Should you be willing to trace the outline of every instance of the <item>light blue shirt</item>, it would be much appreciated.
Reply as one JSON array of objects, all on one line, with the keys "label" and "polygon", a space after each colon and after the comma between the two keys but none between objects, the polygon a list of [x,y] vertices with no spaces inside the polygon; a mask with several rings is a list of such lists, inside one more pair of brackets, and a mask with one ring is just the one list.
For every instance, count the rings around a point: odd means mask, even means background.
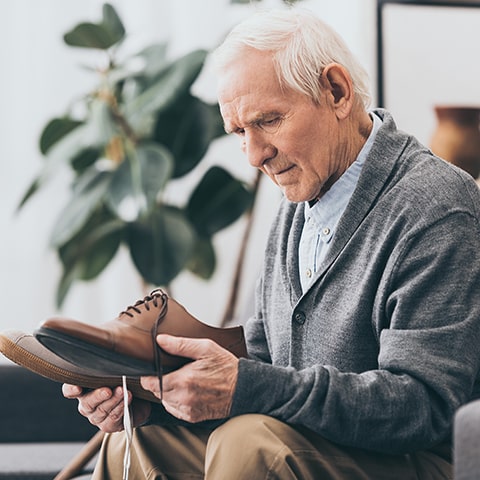
[{"label": "light blue shirt", "polygon": [[299,272],[303,293],[307,290],[314,278],[320,264],[325,257],[339,221],[356,187],[364,161],[370,150],[377,132],[382,122],[378,116],[372,113],[373,127],[369,136],[354,162],[321,198],[311,208],[308,202],[305,202],[305,221],[299,245]]}]

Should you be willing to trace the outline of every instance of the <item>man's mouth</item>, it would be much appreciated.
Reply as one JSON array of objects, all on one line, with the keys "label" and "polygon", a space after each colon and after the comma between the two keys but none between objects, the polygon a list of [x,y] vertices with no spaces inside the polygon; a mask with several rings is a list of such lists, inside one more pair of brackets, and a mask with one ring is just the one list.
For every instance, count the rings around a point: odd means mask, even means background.
[{"label": "man's mouth", "polygon": [[275,177],[279,176],[287,172],[293,168],[294,168],[294,165],[290,165],[287,167],[274,172],[271,172],[271,175]]}]

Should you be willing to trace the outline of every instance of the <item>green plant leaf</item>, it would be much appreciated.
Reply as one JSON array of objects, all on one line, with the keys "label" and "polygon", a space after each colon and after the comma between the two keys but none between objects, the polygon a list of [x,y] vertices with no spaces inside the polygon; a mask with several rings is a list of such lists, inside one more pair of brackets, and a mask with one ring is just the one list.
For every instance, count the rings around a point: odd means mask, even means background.
[{"label": "green plant leaf", "polygon": [[99,148],[90,147],[85,149],[81,151],[70,160],[71,165],[74,170],[79,174],[83,172],[89,167],[93,165],[99,158],[102,152]]},{"label": "green plant leaf", "polygon": [[75,280],[75,269],[70,269],[68,270],[64,270],[57,286],[56,299],[56,304],[57,308],[61,308],[67,296],[67,295]]},{"label": "green plant leaf", "polygon": [[90,147],[88,143],[88,135],[86,135],[86,126],[83,124],[74,129],[59,140],[48,150],[43,167],[39,173],[32,182],[23,196],[17,209],[21,209],[33,195],[55,175],[59,173],[57,171],[63,167],[67,167],[69,163],[86,149]]},{"label": "green plant leaf", "polygon": [[150,45],[140,51],[134,55],[134,58],[141,58],[144,62],[144,66],[142,70],[142,74],[148,77],[153,77],[159,74],[167,65],[167,60],[166,56],[167,50],[167,43],[163,43]]},{"label": "green plant leaf", "polygon": [[200,182],[192,193],[186,209],[188,218],[202,236],[209,237],[232,223],[236,220],[251,206],[253,199],[252,193],[246,189],[242,182],[236,179],[228,172],[221,167],[215,166],[208,170]]},{"label": "green plant leaf", "polygon": [[134,263],[144,280],[155,285],[168,285],[185,267],[193,251],[195,239],[194,230],[188,221],[180,210],[172,207],[164,207],[156,210],[148,217],[136,222],[132,222],[128,227],[128,242],[132,259]]},{"label": "green plant leaf", "polygon": [[135,219],[141,211],[150,210],[156,205],[157,197],[164,188],[172,173],[173,167],[173,160],[169,151],[159,144],[151,143],[145,143],[138,146],[133,152],[128,155],[128,161],[123,162],[114,173],[108,191],[107,202],[120,218],[127,218],[122,211],[126,202],[138,206]]},{"label": "green plant leaf", "polygon": [[126,32],[123,24],[118,14],[114,8],[111,4],[107,3],[103,5],[102,13],[103,11],[103,24],[107,30],[111,32],[112,36],[113,36],[119,39],[117,41],[124,38]]},{"label": "green plant leaf", "polygon": [[64,35],[64,40],[67,45],[76,47],[91,48],[106,50],[122,40],[125,35],[125,30],[119,17],[113,7],[106,3],[103,7],[103,18],[102,22],[98,23],[83,22],[78,24],[71,30]]},{"label": "green plant leaf", "polygon": [[74,129],[82,124],[83,122],[64,117],[62,118],[55,118],[49,121],[42,131],[39,144],[41,153],[45,155],[55,143],[56,143],[62,138]]},{"label": "green plant leaf", "polygon": [[90,109],[88,119],[61,136],[56,142],[50,145],[46,154],[46,160],[44,166],[37,179],[37,189],[45,183],[55,174],[62,165],[83,166],[89,162],[94,162],[92,150],[100,151],[118,131],[117,127],[112,117],[110,108],[108,104],[102,100],[98,99],[94,99],[90,104]]},{"label": "green plant leaf", "polygon": [[114,218],[106,209],[98,209],[76,235],[57,250],[63,266],[63,273],[57,288],[57,306],[61,307],[68,292],[75,280],[90,280],[97,277],[101,273],[114,257],[122,241],[125,224]]},{"label": "green plant leaf", "polygon": [[80,257],[79,256],[78,269],[79,273],[78,278],[82,280],[91,280],[97,277],[101,273],[114,257],[120,245],[121,237],[118,231],[115,233],[100,239],[94,244],[92,249],[86,254]]},{"label": "green plant leaf", "polygon": [[110,208],[121,218],[127,221],[136,219],[146,207],[146,203],[141,191],[141,187],[135,184],[132,174],[132,162],[125,161],[114,171],[105,199]]},{"label": "green plant leaf", "polygon": [[109,48],[119,41],[117,37],[112,35],[112,33],[101,24],[85,23],[80,23],[75,28],[64,35],[64,40],[67,45],[76,47],[100,49],[104,50]]},{"label": "green plant leaf", "polygon": [[110,106],[107,102],[100,98],[94,98],[89,106],[89,115],[85,123],[84,139],[83,140],[85,146],[90,148],[104,146],[109,142],[111,138],[120,134],[119,129],[112,115],[112,111]]},{"label": "green plant leaf", "polygon": [[143,91],[126,103],[123,112],[129,122],[134,128],[144,115],[166,108],[174,102],[182,92],[189,91],[191,86],[198,76],[203,66],[207,53],[205,50],[196,50],[176,60],[163,69],[157,77],[153,78]]},{"label": "green plant leaf", "polygon": [[136,150],[141,172],[141,182],[143,191],[147,201],[147,208],[150,209],[156,204],[158,194],[164,189],[167,182],[171,177],[173,169],[173,159],[171,153],[160,144],[149,143],[140,145]]},{"label": "green plant leaf", "polygon": [[[129,81],[141,79],[147,79],[156,75],[165,68],[168,63],[166,56],[167,44],[163,42],[164,43],[152,44],[124,58],[122,62],[117,61],[110,64],[107,75],[109,85],[116,85],[122,87],[122,84]],[[143,91],[146,87],[145,83],[142,89]]]},{"label": "green plant leaf", "polygon": [[218,106],[216,110],[201,100],[191,95],[189,91],[185,91],[177,100],[168,107],[158,112],[154,136],[157,141],[167,146],[174,156],[175,162],[174,178],[180,177],[190,172],[202,159],[206,153],[213,138],[218,135],[218,122],[223,125]]},{"label": "green plant leaf", "polygon": [[216,257],[213,245],[210,238],[198,238],[195,244],[191,257],[186,266],[192,273],[205,280],[211,279],[216,267]]},{"label": "green plant leaf", "polygon": [[221,115],[220,110],[218,103],[216,104],[205,104],[205,107],[210,110],[209,119],[210,117],[210,128],[211,140],[226,135],[223,118]]},{"label": "green plant leaf", "polygon": [[131,107],[146,88],[145,83],[145,77],[133,77],[131,76],[121,83],[119,96],[122,100],[119,107],[123,116],[132,129],[136,134],[137,138],[151,138],[155,124],[156,112],[154,111],[137,111],[130,113]]},{"label": "green plant leaf", "polygon": [[54,226],[51,236],[50,244],[54,247],[59,247],[71,239],[74,235],[78,233],[89,219],[96,208],[98,208],[105,196],[112,176],[112,172],[98,171],[94,166],[83,174],[78,180],[74,186],[72,196],[66,207],[62,210]]},{"label": "green plant leaf", "polygon": [[84,150],[91,147],[90,139],[88,133],[88,125],[82,124],[65,135],[48,150],[46,157],[45,166],[41,176],[48,178],[54,174],[56,174],[60,166],[68,166],[70,162]]},{"label": "green plant leaf", "polygon": [[41,181],[42,181],[40,176],[37,176],[31,183],[24,194],[23,195],[16,209],[17,212],[23,208],[23,207],[27,202],[39,189],[41,185]]},{"label": "green plant leaf", "polygon": [[83,280],[90,280],[98,276],[104,269],[115,255],[121,242],[123,235],[124,223],[118,220],[113,220],[97,226],[92,226],[93,222],[89,222],[88,228],[82,229],[79,233],[63,246],[59,248],[59,254],[65,268],[75,269],[75,278]]}]

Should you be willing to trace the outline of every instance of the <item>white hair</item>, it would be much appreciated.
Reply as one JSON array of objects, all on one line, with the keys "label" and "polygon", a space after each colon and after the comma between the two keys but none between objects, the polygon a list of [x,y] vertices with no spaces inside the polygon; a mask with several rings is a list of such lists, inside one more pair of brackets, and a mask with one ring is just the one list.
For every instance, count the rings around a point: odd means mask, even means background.
[{"label": "white hair", "polygon": [[245,53],[246,46],[261,51],[272,51],[272,57],[280,83],[308,96],[315,102],[319,104],[321,88],[319,79],[324,67],[331,63],[338,63],[347,69],[352,79],[355,94],[367,109],[371,101],[368,75],[337,32],[310,11],[296,7],[282,9],[260,10],[251,17],[237,25],[227,36],[223,42],[213,53],[213,60],[219,70],[225,69],[231,63]]}]

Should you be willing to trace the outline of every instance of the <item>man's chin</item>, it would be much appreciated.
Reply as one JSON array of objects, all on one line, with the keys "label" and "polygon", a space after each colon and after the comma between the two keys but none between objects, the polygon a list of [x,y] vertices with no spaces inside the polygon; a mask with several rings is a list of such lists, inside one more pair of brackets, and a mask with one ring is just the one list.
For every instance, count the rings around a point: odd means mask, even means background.
[{"label": "man's chin", "polygon": [[282,189],[283,194],[287,200],[293,203],[302,203],[308,200],[303,196],[289,192],[285,189]]},{"label": "man's chin", "polygon": [[[292,186],[280,186],[281,191],[286,199],[293,203],[301,203],[310,201],[310,197],[313,196],[300,191]],[[317,197],[313,194],[314,199]]]}]

